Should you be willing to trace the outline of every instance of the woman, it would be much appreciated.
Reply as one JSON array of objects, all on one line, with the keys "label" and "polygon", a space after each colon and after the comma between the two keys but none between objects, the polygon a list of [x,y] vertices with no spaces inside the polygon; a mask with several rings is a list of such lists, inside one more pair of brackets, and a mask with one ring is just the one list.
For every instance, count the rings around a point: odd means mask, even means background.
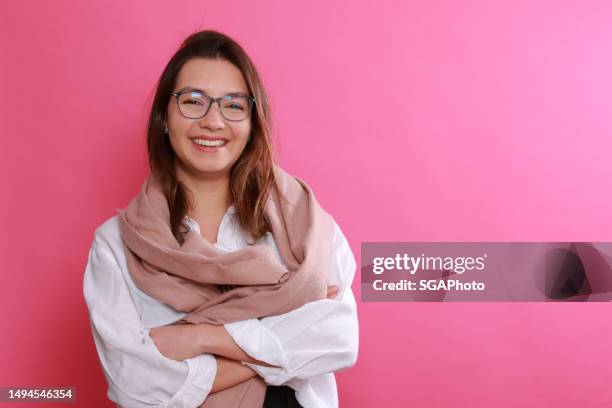
[{"label": "woman", "polygon": [[336,383],[332,372],[352,366],[357,358],[358,330],[355,301],[350,287],[355,273],[355,259],[346,240],[333,218],[321,209],[308,185],[281,170],[272,160],[269,107],[262,83],[249,57],[235,41],[216,31],[203,31],[190,35],[171,59],[160,77],[149,120],[147,142],[151,172],[140,192],[126,208],[97,228],[84,277],[84,292],[97,350],[109,385],[108,397],[122,407],[166,406],[171,407],[338,407]]}]

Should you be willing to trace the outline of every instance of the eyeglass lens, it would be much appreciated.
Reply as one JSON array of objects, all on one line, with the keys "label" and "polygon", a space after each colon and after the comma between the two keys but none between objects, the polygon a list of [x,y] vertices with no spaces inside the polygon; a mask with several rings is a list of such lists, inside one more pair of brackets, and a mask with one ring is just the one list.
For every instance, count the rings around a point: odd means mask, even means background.
[{"label": "eyeglass lens", "polygon": [[[178,104],[181,112],[185,117],[196,119],[203,117],[209,108],[210,100],[198,93],[185,93],[178,96]],[[227,95],[220,102],[221,113],[226,119],[235,121],[244,119],[249,116],[250,105],[248,97],[236,95]]]}]

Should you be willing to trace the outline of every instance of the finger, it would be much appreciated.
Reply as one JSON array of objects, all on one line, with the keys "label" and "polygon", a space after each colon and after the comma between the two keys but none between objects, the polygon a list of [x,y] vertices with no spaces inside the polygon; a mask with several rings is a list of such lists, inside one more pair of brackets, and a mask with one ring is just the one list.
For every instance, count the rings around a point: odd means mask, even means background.
[{"label": "finger", "polygon": [[327,297],[330,298],[334,297],[337,293],[338,292],[338,288],[335,286],[331,286],[333,287],[328,287],[327,293]]}]

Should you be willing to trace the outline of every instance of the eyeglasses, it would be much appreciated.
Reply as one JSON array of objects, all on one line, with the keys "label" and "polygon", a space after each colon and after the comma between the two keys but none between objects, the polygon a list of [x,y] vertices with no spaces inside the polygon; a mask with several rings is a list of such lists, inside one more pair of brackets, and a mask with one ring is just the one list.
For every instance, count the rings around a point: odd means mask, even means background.
[{"label": "eyeglasses", "polygon": [[184,117],[191,119],[199,119],[205,116],[208,112],[213,102],[217,104],[223,118],[230,121],[240,121],[249,117],[255,102],[254,98],[248,95],[242,94],[230,94],[215,98],[196,91],[186,90],[187,91],[176,92],[172,94],[176,99],[179,110]]}]

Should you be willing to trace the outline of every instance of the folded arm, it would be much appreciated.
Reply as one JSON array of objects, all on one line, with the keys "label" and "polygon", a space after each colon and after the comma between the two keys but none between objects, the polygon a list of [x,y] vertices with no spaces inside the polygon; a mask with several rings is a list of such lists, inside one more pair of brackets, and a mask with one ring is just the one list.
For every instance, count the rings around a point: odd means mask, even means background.
[{"label": "folded arm", "polygon": [[311,302],[286,314],[225,324],[224,326],[236,344],[246,353],[256,359],[274,366],[269,367],[248,363],[246,364],[254,370],[270,385],[281,385],[295,378],[305,378],[324,373],[336,371],[353,366],[356,360],[358,351],[358,325],[355,299],[351,289],[356,267],[356,263],[348,242],[336,224],[328,284],[339,286],[338,294],[333,298]]},{"label": "folded arm", "polygon": [[[201,353],[208,353],[234,360],[261,366],[272,367],[279,367],[256,359],[247,354],[237,344],[223,325],[200,324],[192,325],[169,326],[153,329],[151,332],[155,342],[162,353],[171,358],[178,359],[174,354],[182,350],[177,340],[181,328],[186,328],[193,332],[187,334],[189,339],[197,339],[195,346],[188,345],[184,348],[186,352],[191,352],[194,356]],[[167,333],[162,335],[168,338],[170,345],[166,350],[158,344],[156,338],[158,330],[169,329]],[[329,286],[327,290],[327,299],[333,299],[338,293],[338,286]],[[254,319],[255,324],[258,326],[259,322]],[[279,342],[276,347],[283,347]],[[192,352],[192,347],[196,350]]]},{"label": "folded arm", "polygon": [[204,401],[208,394],[230,387],[256,375],[254,371],[240,363],[220,358],[207,353],[179,361],[168,358],[160,353],[149,334],[150,330],[145,329],[132,299],[116,258],[105,239],[97,234],[91,247],[83,283],[83,291],[88,310],[94,341],[103,370],[108,383],[108,397],[123,408],[160,407],[197,407]]}]

